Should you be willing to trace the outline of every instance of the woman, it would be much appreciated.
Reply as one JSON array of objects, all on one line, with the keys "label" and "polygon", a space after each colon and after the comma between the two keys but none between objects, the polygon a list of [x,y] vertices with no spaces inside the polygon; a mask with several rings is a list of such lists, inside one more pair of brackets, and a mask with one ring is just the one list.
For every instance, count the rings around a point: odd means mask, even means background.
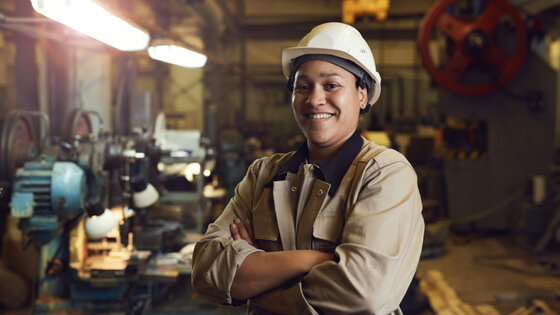
[{"label": "woman", "polygon": [[249,299],[249,313],[324,314],[358,313],[367,314],[400,314],[399,305],[415,272],[421,250],[424,227],[415,171],[400,153],[364,140],[357,128],[360,113],[367,112],[380,95],[380,80],[370,48],[357,30],[343,23],[326,23],[316,27],[299,42],[298,46],[285,49],[282,57],[283,69],[291,91],[294,116],[307,141],[296,151],[255,160],[222,215],[211,225],[196,247],[193,260],[193,286],[198,293],[216,303],[237,305]]}]

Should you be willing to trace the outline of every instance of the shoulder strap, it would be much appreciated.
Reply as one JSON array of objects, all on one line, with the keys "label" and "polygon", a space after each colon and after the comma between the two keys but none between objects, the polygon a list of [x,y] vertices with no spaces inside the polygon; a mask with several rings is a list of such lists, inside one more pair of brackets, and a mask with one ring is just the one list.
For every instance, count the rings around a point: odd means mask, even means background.
[{"label": "shoulder strap", "polygon": [[363,180],[364,172],[369,161],[359,160],[357,163],[355,172],[348,190],[348,194],[346,199],[345,208],[345,221],[347,220],[351,210],[353,206],[356,201],[359,194],[359,187]]},{"label": "shoulder strap", "polygon": [[356,168],[350,185],[348,191],[345,206],[345,222],[349,216],[352,208],[358,197],[363,180],[365,170],[368,164],[373,160],[375,160],[375,157],[388,149],[386,148],[375,144],[366,140],[367,141],[364,147],[358,156],[355,162]]}]

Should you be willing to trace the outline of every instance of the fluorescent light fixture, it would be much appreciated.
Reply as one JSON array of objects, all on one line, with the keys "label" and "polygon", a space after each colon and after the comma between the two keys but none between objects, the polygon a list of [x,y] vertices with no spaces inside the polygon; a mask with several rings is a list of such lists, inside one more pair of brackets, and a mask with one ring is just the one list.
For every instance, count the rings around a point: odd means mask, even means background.
[{"label": "fluorescent light fixture", "polygon": [[137,51],[145,49],[148,46],[150,39],[149,33],[114,15],[98,4],[90,0],[31,0],[32,7],[39,13],[84,34],[94,38],[117,49],[124,51]]},{"label": "fluorescent light fixture", "polygon": [[207,58],[205,55],[198,53],[184,47],[180,44],[169,40],[161,39],[152,41],[148,50],[150,57],[157,60],[187,68],[197,68],[202,67],[206,64]]}]

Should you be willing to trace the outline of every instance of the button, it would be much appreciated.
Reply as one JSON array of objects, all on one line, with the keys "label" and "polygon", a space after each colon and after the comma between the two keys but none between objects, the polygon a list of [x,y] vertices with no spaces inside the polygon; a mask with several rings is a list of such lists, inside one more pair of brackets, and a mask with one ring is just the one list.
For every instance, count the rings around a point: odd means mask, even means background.
[{"label": "button", "polygon": [[323,195],[324,191],[322,189],[318,189],[318,195],[321,196]]},{"label": "button", "polygon": [[296,192],[297,191],[297,187],[296,186],[292,186],[291,189],[292,192]]}]

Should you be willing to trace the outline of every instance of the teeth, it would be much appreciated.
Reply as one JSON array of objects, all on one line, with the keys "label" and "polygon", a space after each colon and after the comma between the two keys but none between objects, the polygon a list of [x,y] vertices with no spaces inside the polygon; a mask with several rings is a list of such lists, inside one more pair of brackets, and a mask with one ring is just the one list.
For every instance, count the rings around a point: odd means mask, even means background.
[{"label": "teeth", "polygon": [[311,114],[308,116],[312,119],[325,119],[330,117],[334,114]]}]

